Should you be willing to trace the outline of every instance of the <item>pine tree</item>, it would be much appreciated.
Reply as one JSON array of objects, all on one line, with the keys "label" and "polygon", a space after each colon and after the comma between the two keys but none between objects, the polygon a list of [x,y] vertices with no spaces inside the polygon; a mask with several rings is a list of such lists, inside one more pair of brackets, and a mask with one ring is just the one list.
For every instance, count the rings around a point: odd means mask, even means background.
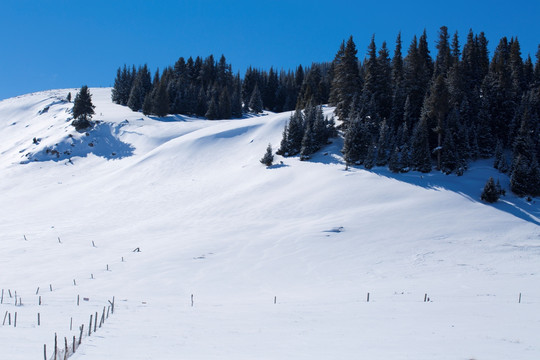
[{"label": "pine tree", "polygon": [[306,127],[302,140],[300,154],[300,160],[307,160],[309,159],[311,154],[313,154],[316,150],[315,140],[312,128],[312,126],[308,124]]},{"label": "pine tree", "polygon": [[207,112],[205,113],[205,117],[209,120],[214,120],[218,119],[218,106],[215,97],[212,97],[212,99],[210,101]]},{"label": "pine tree", "polygon": [[71,102],[72,97],[71,92],[69,92],[66,98],[67,102]]},{"label": "pine tree", "polygon": [[264,155],[260,160],[260,162],[268,167],[272,165],[274,158],[273,154],[272,153],[272,149],[271,144],[268,144],[268,146]]},{"label": "pine tree", "polygon": [[283,129],[282,139],[280,143],[280,146],[276,153],[276,154],[280,155],[287,156],[289,152],[288,143],[288,124],[285,124],[284,131]]},{"label": "pine tree", "polygon": [[372,169],[375,165],[377,153],[377,148],[375,144],[371,144],[368,149],[366,156],[363,162],[365,169],[369,170]]},{"label": "pine tree", "polygon": [[430,153],[429,148],[428,133],[427,122],[425,118],[424,118],[416,125],[411,142],[411,162],[413,169],[422,172],[426,173],[430,172],[432,167]]},{"label": "pine tree", "polygon": [[358,66],[358,62],[356,46],[351,35],[343,50],[343,55],[336,62],[334,69],[334,75],[331,92],[333,103],[336,107],[335,113],[342,121],[348,121],[349,113],[353,99],[360,91],[360,76]]},{"label": "pine tree", "polygon": [[251,97],[249,103],[249,107],[252,112],[256,114],[262,113],[263,107],[263,105],[260,91],[258,85],[255,85],[255,87],[251,95]]},{"label": "pine tree", "polygon": [[85,84],[76,95],[74,100],[73,111],[73,119],[72,125],[79,131],[88,127],[91,126],[90,120],[95,113],[95,107],[92,102],[92,96],[89,91],[88,87]]},{"label": "pine tree", "polygon": [[169,95],[167,89],[167,77],[162,77],[161,81],[158,82],[157,89],[153,97],[154,98],[153,105],[153,111],[158,117],[162,117],[166,116],[169,112]]},{"label": "pine tree", "polygon": [[394,173],[398,173],[401,171],[400,160],[399,158],[400,152],[398,147],[395,147],[392,151],[388,164],[389,170],[393,172]]},{"label": "pine tree", "polygon": [[362,128],[361,122],[357,118],[353,118],[349,123],[349,126],[348,126],[344,136],[344,144],[342,149],[343,157],[346,163],[346,166],[353,165],[359,163],[361,154],[360,145],[361,140],[362,141]]},{"label": "pine tree", "polygon": [[490,177],[485,185],[485,186],[481,195],[481,199],[489,203],[493,203],[498,201],[499,199],[501,190],[497,188],[493,178],[491,177]]}]

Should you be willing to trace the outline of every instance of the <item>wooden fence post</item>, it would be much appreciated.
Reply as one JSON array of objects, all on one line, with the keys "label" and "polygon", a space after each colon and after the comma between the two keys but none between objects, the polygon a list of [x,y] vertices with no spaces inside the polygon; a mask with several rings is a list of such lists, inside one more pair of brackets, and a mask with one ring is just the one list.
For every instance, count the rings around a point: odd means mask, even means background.
[{"label": "wooden fence post", "polygon": [[39,303],[37,304],[41,305],[42,303],[42,298],[40,294],[39,299]]},{"label": "wooden fence post", "polygon": [[58,352],[57,343],[57,335],[55,332],[55,339],[54,354],[54,360],[57,360],[57,350]]},{"label": "wooden fence post", "polygon": [[73,336],[73,340],[72,349],[73,355],[76,351],[76,338],[77,337]]},{"label": "wooden fence post", "polygon": [[40,325],[40,313],[37,313],[37,321],[39,327]]},{"label": "wooden fence post", "polygon": [[38,295],[39,291],[40,288],[38,287],[37,286],[36,295]]},{"label": "wooden fence post", "polygon": [[8,311],[6,311],[3,321],[3,324],[1,325],[5,325],[5,322],[8,315]]},{"label": "wooden fence post", "polygon": [[68,356],[68,348],[67,337],[65,337],[65,345],[64,360],[67,360]]},{"label": "wooden fence post", "polygon": [[88,336],[91,336],[92,326],[92,322],[93,316],[91,313],[90,317],[89,328]]},{"label": "wooden fence post", "polygon": [[79,345],[81,344],[84,327],[84,325],[83,323],[80,327],[80,334],[78,343]]},{"label": "wooden fence post", "polygon": [[94,328],[94,333],[96,332],[97,328],[97,322],[98,314],[96,311],[95,315]]},{"label": "wooden fence post", "polygon": [[44,360],[47,360],[47,357],[46,344],[44,344]]},{"label": "wooden fence post", "polygon": [[519,299],[518,303],[521,303],[522,294],[520,292],[519,294]]},{"label": "wooden fence post", "polygon": [[370,294],[368,291],[367,296],[367,302],[369,302],[370,298]]},{"label": "wooden fence post", "polygon": [[17,312],[15,312],[14,315],[14,327],[16,327],[17,319]]}]

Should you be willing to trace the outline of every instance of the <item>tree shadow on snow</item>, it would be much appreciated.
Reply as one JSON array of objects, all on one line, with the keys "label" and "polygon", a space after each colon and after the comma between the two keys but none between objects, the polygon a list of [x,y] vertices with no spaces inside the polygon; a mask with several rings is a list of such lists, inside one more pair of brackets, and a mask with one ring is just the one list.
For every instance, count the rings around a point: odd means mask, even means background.
[{"label": "tree shadow on snow", "polygon": [[[375,167],[369,170],[359,166],[351,166],[352,171],[367,171],[377,175],[435,191],[446,190],[454,192],[473,202],[491,206],[499,210],[536,225],[540,225],[540,206],[537,197],[530,202],[523,198],[519,198],[510,191],[509,179],[507,175],[499,172],[492,167],[492,160],[481,160],[472,164],[471,168],[461,177],[454,174],[446,175],[435,170],[427,174],[413,171],[406,173],[393,173],[386,167]],[[341,152],[343,145],[343,138],[332,138],[332,143],[323,148],[311,157],[308,162],[339,165],[345,166]],[[481,201],[480,197],[486,182],[490,176],[500,181],[502,188],[506,190],[506,195],[501,197],[498,202],[491,204]]]},{"label": "tree shadow on snow", "polygon": [[[393,173],[387,168],[377,167],[370,170],[362,169],[384,177],[407,183],[413,185],[436,191],[445,190],[454,192],[475,203],[481,203],[487,206],[491,206],[499,210],[510,214],[525,221],[530,222],[536,225],[540,225],[540,207],[536,198],[529,202],[524,198],[520,198],[513,194],[509,189],[509,179],[507,175],[500,173],[490,165],[489,160],[476,162],[471,169],[467,170],[463,176],[458,176],[454,174],[446,175],[435,170],[430,173],[410,172],[397,174]],[[501,197],[498,202],[491,204],[485,202],[480,199],[485,184],[489,177],[499,180],[503,189],[506,189],[506,195]]]},{"label": "tree shadow on snow", "polygon": [[90,154],[105,158],[108,160],[119,159],[133,155],[135,148],[130,144],[122,142],[118,137],[118,133],[122,125],[118,125],[98,122],[92,128],[82,132],[80,137],[74,137],[68,136],[63,141],[56,144],[52,147],[46,147],[34,153],[29,153],[27,156],[28,160],[22,163],[26,163],[36,161],[54,161],[58,162],[68,160],[74,157],[85,157]]}]

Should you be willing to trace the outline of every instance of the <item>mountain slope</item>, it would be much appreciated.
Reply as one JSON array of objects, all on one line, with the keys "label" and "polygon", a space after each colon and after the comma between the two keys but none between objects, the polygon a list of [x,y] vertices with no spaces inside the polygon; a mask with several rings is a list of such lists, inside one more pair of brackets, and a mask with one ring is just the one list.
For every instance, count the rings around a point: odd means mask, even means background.
[{"label": "mountain slope", "polygon": [[[18,327],[0,327],[0,347],[14,359],[42,356],[44,342],[51,349],[55,332],[70,339],[78,330],[68,330],[71,316],[78,327],[115,295],[118,311],[95,336],[87,337],[73,359],[145,359],[152,358],[227,359],[353,359],[358,357],[404,359],[508,358],[535,359],[540,353],[536,334],[540,328],[538,279],[540,250],[539,205],[509,195],[493,206],[478,201],[487,177],[499,177],[504,187],[509,180],[491,168],[489,162],[476,162],[463,177],[414,173],[395,175],[382,168],[345,170],[340,157],[338,139],[307,162],[276,156],[276,164],[268,169],[258,162],[270,141],[276,149],[289,113],[223,121],[208,121],[185,117],[150,118],[110,102],[110,89],[91,89],[100,126],[87,133],[77,133],[69,124],[70,104],[63,101],[69,90],[55,90],[0,101],[0,227],[2,267],[0,288],[16,290],[26,305],[0,304],[0,313],[19,311]],[[90,298],[81,306],[73,306],[77,295]],[[43,315],[43,325],[36,326],[37,311]],[[39,293],[48,306],[37,306]],[[523,303],[517,304],[518,294],[523,292]],[[422,301],[428,292],[431,302]]]}]

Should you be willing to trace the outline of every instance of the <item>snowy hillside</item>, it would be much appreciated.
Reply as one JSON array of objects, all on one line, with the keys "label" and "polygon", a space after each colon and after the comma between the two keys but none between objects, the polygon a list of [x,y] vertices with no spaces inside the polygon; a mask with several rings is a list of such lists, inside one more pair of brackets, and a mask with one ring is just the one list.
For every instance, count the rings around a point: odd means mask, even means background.
[{"label": "snowy hillside", "polygon": [[[509,194],[492,206],[478,200],[486,180],[492,176],[508,189],[508,178],[492,168],[491,161],[475,162],[463,177],[414,173],[396,175],[383,168],[346,170],[339,153],[341,141],[337,139],[307,162],[276,156],[274,165],[267,169],[259,161],[270,142],[276,150],[290,113],[273,114],[237,120],[209,121],[180,116],[153,119],[110,102],[110,89],[91,89],[98,124],[86,133],[78,133],[70,124],[71,104],[64,101],[70,89],[34,93],[0,102],[0,289],[5,289],[0,310],[0,355],[10,359],[43,359],[44,343],[51,359],[55,332],[63,350],[65,338],[79,337],[79,325],[88,330],[89,315],[102,312],[114,295],[115,311],[95,334],[85,334],[73,359],[492,359],[540,359],[540,209],[537,198],[529,202]],[[17,311],[17,326],[7,322]],[[15,291],[22,304],[15,306]]]}]

